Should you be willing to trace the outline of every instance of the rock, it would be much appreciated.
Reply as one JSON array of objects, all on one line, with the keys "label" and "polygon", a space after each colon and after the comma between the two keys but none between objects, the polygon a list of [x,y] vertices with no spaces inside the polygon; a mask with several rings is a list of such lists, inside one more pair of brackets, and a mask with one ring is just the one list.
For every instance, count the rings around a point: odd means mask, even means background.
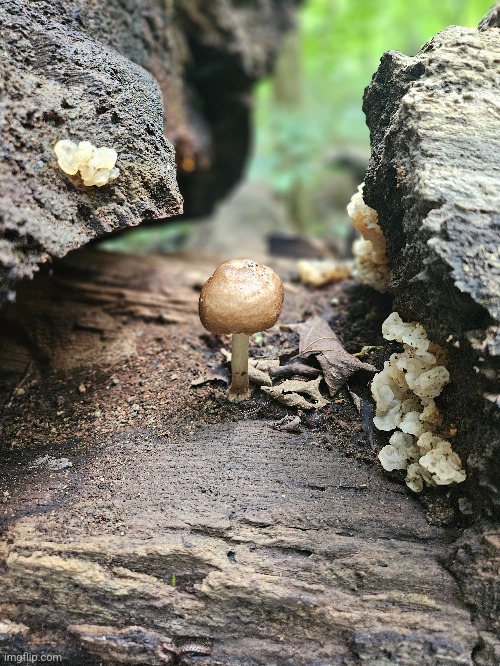
[{"label": "rock", "polygon": [[379,69],[365,93],[364,106],[372,142],[372,155],[366,176],[365,201],[378,211],[380,223],[386,237],[391,268],[395,310],[406,320],[420,320],[434,341],[447,347],[452,384],[443,398],[447,420],[457,425],[458,433],[454,446],[467,464],[469,476],[468,489],[479,510],[500,514],[500,444],[497,376],[500,363],[500,262],[499,253],[500,229],[500,111],[497,92],[500,84],[500,31],[495,27],[478,30],[452,26],[438,34],[423,47],[415,57],[407,57],[395,52],[385,53]]}]

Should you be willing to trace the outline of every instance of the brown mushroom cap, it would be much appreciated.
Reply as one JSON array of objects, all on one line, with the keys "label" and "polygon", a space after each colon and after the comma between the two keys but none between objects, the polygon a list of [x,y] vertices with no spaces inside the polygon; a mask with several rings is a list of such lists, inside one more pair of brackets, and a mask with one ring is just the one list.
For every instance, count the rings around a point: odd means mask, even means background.
[{"label": "brown mushroom cap", "polygon": [[276,322],[280,314],[284,296],[283,286],[280,279],[271,268],[248,259],[231,259],[220,265],[204,286],[200,295],[199,306],[200,319],[204,327],[212,333],[221,334],[243,333],[248,335],[271,328]]}]

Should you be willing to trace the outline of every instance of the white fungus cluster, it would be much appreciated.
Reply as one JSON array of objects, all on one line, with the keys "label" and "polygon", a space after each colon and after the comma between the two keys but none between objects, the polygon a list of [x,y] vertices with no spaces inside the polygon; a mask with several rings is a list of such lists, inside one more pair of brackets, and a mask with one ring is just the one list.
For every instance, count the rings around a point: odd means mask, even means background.
[{"label": "white fungus cluster", "polygon": [[82,141],[77,144],[70,140],[62,140],[57,142],[54,148],[60,168],[69,175],[75,175],[79,170],[84,185],[102,187],[118,177],[120,172],[115,166],[117,159],[117,153],[113,148],[102,147],[98,148],[88,141]]},{"label": "white fungus cluster", "polygon": [[452,449],[450,443],[435,434],[443,420],[434,400],[450,380],[449,373],[444,364],[444,351],[428,340],[426,332],[420,323],[404,323],[395,311],[382,323],[383,338],[403,343],[404,352],[392,354],[389,360],[385,362],[383,370],[374,377],[371,388],[376,405],[375,425],[378,429],[388,431],[397,429],[392,435],[387,446],[383,447],[378,457],[385,470],[407,469],[406,484],[416,492],[421,492],[425,485],[432,486],[463,482],[466,477],[459,456]]},{"label": "white fungus cluster", "polygon": [[353,243],[353,252],[355,259],[355,265],[353,271],[353,277],[363,284],[369,285],[382,292],[387,290],[390,278],[390,272],[386,250],[386,240],[378,223],[378,215],[376,211],[365,204],[363,197],[363,190],[364,182],[358,188],[347,207],[347,211],[352,220],[353,227],[362,235]]},{"label": "white fungus cluster", "polygon": [[304,259],[297,262],[297,267],[299,274],[299,278],[302,283],[316,287],[320,287],[330,283],[337,282],[348,278],[351,274],[352,270],[352,266],[351,262],[345,261],[339,261],[335,259]]}]

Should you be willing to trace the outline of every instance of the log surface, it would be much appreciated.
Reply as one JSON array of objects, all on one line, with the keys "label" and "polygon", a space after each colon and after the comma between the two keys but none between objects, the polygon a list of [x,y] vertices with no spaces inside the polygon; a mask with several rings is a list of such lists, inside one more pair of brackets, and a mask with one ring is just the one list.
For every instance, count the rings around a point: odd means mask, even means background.
[{"label": "log surface", "polygon": [[[18,302],[4,313],[13,334],[2,338],[2,363],[11,367],[4,375],[4,442],[1,471],[3,532],[1,543],[0,612],[4,618],[1,651],[65,654],[71,664],[184,663],[215,665],[280,664],[332,666],[415,664],[430,666],[473,665],[472,652],[481,641],[457,584],[443,564],[459,534],[456,529],[429,525],[418,501],[400,484],[387,478],[368,460],[373,454],[348,394],[342,393],[321,413],[302,417],[300,432],[279,431],[275,423],[290,411],[258,393],[245,405],[226,403],[222,384],[190,385],[219,360],[196,315],[198,291],[214,264],[176,259],[144,258],[84,252],[55,265],[52,277],[41,275],[21,289]],[[302,320],[305,312],[328,316],[332,297],[352,308],[342,286],[316,293],[313,304],[308,290],[285,282],[287,298],[283,321]],[[290,333],[266,332],[262,349],[291,349]],[[50,322],[58,332],[57,341],[50,343]],[[359,302],[357,316],[372,310]],[[35,332],[30,340],[21,333],[27,329]]]},{"label": "log surface", "polygon": [[394,296],[394,307],[404,319],[422,322],[431,339],[445,347],[452,382],[443,395],[442,404],[446,419],[455,425],[458,433],[452,444],[465,463],[468,478],[462,489],[471,505],[476,526],[455,549],[449,561],[474,612],[475,625],[483,632],[483,649],[475,655],[479,663],[495,664],[500,662],[499,629],[500,570],[497,539],[500,514],[500,264],[499,260],[500,224],[500,110],[498,92],[500,84],[500,31],[498,24],[500,5],[496,5],[476,30],[458,27],[447,28],[427,43],[414,58],[393,51],[386,54],[365,93],[364,106],[372,142],[372,155],[366,178],[365,194],[368,204],[377,210],[387,243],[392,275],[391,291]]},{"label": "log surface", "polygon": [[[14,283],[19,278],[32,275],[38,264],[52,256],[59,257],[93,239],[117,229],[135,225],[144,219],[165,217],[182,212],[182,199],[176,184],[174,150],[163,134],[163,112],[160,91],[153,77],[99,38],[99,34],[85,29],[75,3],[52,2],[24,3],[17,0],[10,0],[0,5],[0,22],[2,26],[1,60],[0,64],[3,92],[0,104],[3,118],[0,140],[4,157],[0,165],[0,300],[12,300]],[[104,187],[84,187],[79,177],[69,178],[58,166],[53,147],[60,139],[89,140],[95,145],[113,148],[118,152],[119,179]]]},{"label": "log surface", "polygon": [[[407,309],[420,307],[429,322],[433,334],[445,339],[451,330],[455,335],[496,322],[500,319],[500,266],[498,255],[500,193],[498,189],[500,174],[500,113],[498,95],[500,80],[500,28],[494,27],[484,30],[451,27],[435,36],[415,57],[407,57],[397,52],[387,53],[365,94],[364,107],[371,133],[373,153],[368,173],[366,195],[380,213],[382,225],[387,236],[393,271],[393,286],[397,306],[404,305],[405,293],[412,297]],[[442,306],[445,298],[447,302],[446,310]]]}]

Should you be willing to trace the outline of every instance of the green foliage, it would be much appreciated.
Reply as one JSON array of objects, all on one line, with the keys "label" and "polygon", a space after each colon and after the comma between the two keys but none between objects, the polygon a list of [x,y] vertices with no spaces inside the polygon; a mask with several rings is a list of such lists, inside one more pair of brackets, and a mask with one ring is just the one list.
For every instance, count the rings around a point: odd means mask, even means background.
[{"label": "green foliage", "polygon": [[299,182],[311,184],[321,179],[328,147],[346,144],[368,146],[369,138],[361,107],[364,89],[377,69],[381,55],[389,50],[398,50],[411,56],[436,33],[453,24],[474,27],[491,6],[489,0],[420,0],[416,2],[399,0],[309,0],[299,14],[300,47],[302,72],[296,70],[296,76],[301,76],[302,100],[298,105],[277,104],[270,80],[260,84],[257,94],[255,155],[250,167],[250,177],[265,179],[272,183],[276,191],[281,193],[289,191]]},{"label": "green foliage", "polygon": [[189,223],[183,221],[179,222],[173,221],[164,226],[150,227],[146,226],[135,229],[128,230],[114,238],[110,238],[101,242],[99,246],[100,249],[115,252],[142,252],[146,253],[150,252],[169,253],[176,251],[182,243],[182,240],[189,235],[191,229]]}]

